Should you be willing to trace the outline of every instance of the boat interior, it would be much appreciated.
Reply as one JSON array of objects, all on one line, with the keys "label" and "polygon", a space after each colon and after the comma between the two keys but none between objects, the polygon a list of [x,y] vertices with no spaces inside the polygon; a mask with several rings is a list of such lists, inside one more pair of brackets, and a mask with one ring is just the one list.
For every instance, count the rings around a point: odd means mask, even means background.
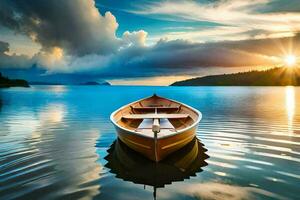
[{"label": "boat interior", "polygon": [[156,133],[158,138],[167,136],[175,133],[179,131],[192,125],[199,117],[197,112],[186,106],[176,102],[154,95],[153,96],[134,103],[127,106],[117,111],[113,117],[113,120],[120,126],[130,130],[130,131],[150,137],[155,137],[154,132]]}]

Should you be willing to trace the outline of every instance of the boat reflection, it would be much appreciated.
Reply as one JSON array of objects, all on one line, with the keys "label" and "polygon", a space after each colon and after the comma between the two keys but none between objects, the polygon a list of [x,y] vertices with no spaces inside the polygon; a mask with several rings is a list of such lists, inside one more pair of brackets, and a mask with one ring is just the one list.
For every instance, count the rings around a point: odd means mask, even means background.
[{"label": "boat reflection", "polygon": [[104,158],[109,162],[105,166],[111,170],[110,172],[116,174],[116,177],[128,181],[138,184],[153,186],[154,192],[153,191],[154,200],[156,197],[156,188],[163,188],[167,184],[177,181],[182,181],[196,175],[196,173],[203,171],[202,168],[208,164],[204,161],[209,157],[205,152],[207,151],[202,143],[195,137],[190,143],[178,151],[170,155],[165,159],[157,163],[148,159],[126,146],[123,142],[118,139],[113,143],[108,151],[108,155]]}]

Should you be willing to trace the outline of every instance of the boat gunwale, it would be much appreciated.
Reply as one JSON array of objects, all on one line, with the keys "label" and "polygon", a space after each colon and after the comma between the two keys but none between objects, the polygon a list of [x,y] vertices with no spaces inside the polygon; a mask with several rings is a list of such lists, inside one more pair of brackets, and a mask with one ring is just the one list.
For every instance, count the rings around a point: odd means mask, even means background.
[{"label": "boat gunwale", "polygon": [[[202,118],[202,114],[200,111],[193,107],[178,101],[171,99],[163,97],[156,95],[157,97],[171,101],[182,105],[194,111],[198,114],[198,117],[196,121],[191,125],[185,128],[168,135],[162,136],[158,138],[158,140],[161,139],[171,137],[182,133],[193,128],[197,125],[198,125],[200,121]],[[135,101],[127,104],[123,106],[111,113],[110,118],[111,122],[117,127],[121,129],[143,138],[149,138],[153,139],[153,137],[141,134],[141,133],[133,131],[117,124],[115,120],[113,118],[116,113],[120,110],[129,106],[140,101],[151,98],[153,96],[149,96]]]}]

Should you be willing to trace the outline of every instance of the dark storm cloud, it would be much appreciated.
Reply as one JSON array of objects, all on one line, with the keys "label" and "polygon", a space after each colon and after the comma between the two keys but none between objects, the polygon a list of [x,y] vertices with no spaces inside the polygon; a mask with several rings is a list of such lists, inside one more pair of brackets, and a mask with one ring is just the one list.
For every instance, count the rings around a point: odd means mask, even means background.
[{"label": "dark storm cloud", "polygon": [[[119,55],[118,58],[119,65],[125,66],[129,69],[136,66],[143,66],[143,68],[151,68],[154,70],[165,71],[170,70],[183,72],[187,70],[196,69],[200,67],[236,67],[264,65],[270,65],[274,64],[273,56],[280,56],[282,48],[287,49],[292,40],[295,46],[300,45],[300,41],[298,36],[290,38],[278,39],[243,40],[243,41],[226,42],[204,43],[194,43],[184,40],[177,40],[169,41],[161,40],[155,45],[151,47],[137,49],[133,48]],[[141,67],[140,70],[144,70]]]},{"label": "dark storm cloud", "polygon": [[9,51],[9,44],[6,42],[4,42],[0,41],[0,55],[5,54],[3,53]]},{"label": "dark storm cloud", "polygon": [[4,42],[0,41],[0,69],[5,67],[6,68],[24,68],[28,67],[31,63],[29,58],[25,56],[16,55],[16,54],[9,55],[7,54],[9,51],[9,44],[6,42]]},{"label": "dark storm cloud", "polygon": [[260,8],[257,8],[257,12],[268,13],[281,13],[296,12],[300,12],[300,4],[299,0],[274,0],[267,2],[265,5]]},{"label": "dark storm cloud", "polygon": [[156,63],[156,66],[177,67],[182,67],[186,69],[188,67],[207,67],[211,66],[226,67],[249,66],[264,64],[268,64],[270,63],[269,59],[255,53],[250,53],[245,49],[235,49],[230,46],[219,43],[191,44],[186,41],[172,41],[170,42],[163,42],[153,49],[153,50],[149,56],[147,61],[149,64]]},{"label": "dark storm cloud", "polygon": [[262,66],[273,66],[280,64],[281,58],[290,52],[297,54],[300,54],[298,47],[300,44],[300,35],[296,35],[295,37],[277,38],[271,39],[258,39],[226,42],[204,43],[194,43],[184,40],[175,40],[171,41],[161,40],[156,44],[150,47],[132,47],[119,52],[114,56],[108,64],[108,70],[99,70],[95,73],[106,76],[105,75],[121,77],[151,76],[165,74],[192,74],[203,67],[239,67]]},{"label": "dark storm cloud", "polygon": [[281,56],[284,54],[292,53],[298,55],[300,54],[300,49],[298,48],[300,44],[300,35],[299,33],[292,37],[275,38],[257,39],[239,41],[227,42],[216,43],[215,46],[224,46],[222,47],[238,50],[246,51],[250,53],[254,53],[269,56]]},{"label": "dark storm cloud", "polygon": [[102,54],[110,53],[116,50],[119,42],[115,36],[115,32],[118,25],[113,15],[108,12],[102,17],[94,4],[94,0],[37,0],[0,0],[0,25],[7,27],[18,33],[22,33],[27,35],[37,42],[41,44],[45,52],[54,47],[59,47],[63,49],[69,54],[80,55],[80,56],[93,53]]}]

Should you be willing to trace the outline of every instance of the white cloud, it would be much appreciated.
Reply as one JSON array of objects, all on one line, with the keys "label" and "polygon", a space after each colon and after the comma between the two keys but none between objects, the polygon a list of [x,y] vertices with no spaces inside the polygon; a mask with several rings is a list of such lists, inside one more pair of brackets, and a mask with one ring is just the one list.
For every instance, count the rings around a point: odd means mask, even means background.
[{"label": "white cloud", "polygon": [[129,46],[133,45],[138,46],[144,46],[146,45],[146,41],[148,33],[143,30],[138,31],[130,32],[128,31],[124,32],[122,38],[124,44]]}]

